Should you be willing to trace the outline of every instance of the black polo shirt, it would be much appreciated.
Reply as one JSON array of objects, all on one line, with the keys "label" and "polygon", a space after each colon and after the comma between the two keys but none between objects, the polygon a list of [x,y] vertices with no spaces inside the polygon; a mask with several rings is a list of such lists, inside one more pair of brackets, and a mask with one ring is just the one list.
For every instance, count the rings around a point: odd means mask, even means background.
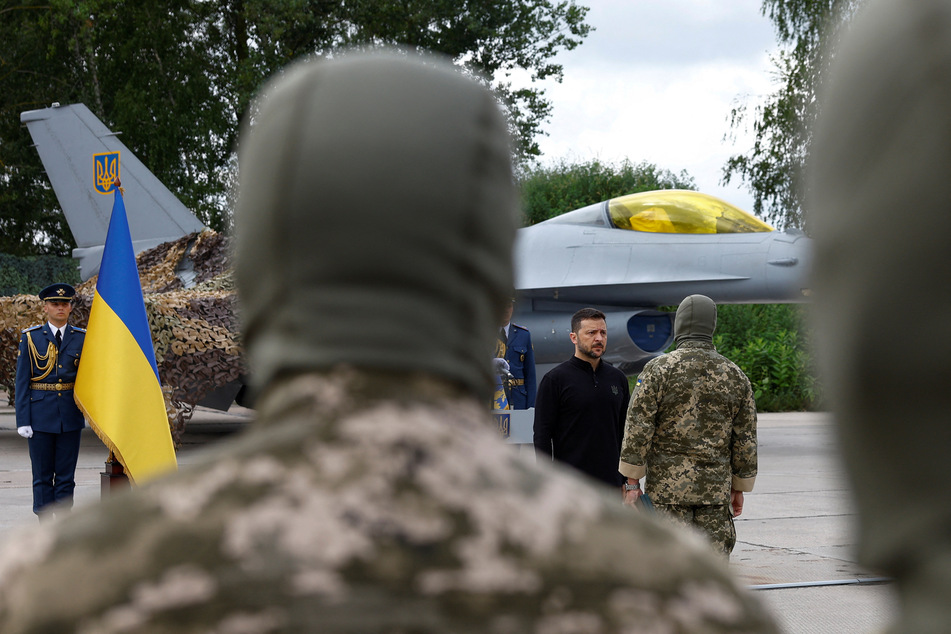
[{"label": "black polo shirt", "polygon": [[602,359],[595,370],[587,361],[574,357],[555,367],[542,378],[536,397],[534,425],[534,446],[539,460],[553,458],[570,465],[592,477],[613,486],[620,486],[625,479],[617,472],[627,409],[630,397],[628,379],[623,373]]}]

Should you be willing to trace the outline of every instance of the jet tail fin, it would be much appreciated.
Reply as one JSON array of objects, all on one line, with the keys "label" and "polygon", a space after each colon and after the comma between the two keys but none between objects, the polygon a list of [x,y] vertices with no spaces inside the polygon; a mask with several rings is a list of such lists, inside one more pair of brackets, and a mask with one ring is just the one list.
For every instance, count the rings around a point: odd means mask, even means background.
[{"label": "jet tail fin", "polygon": [[[118,138],[83,104],[60,106],[54,103],[53,107],[21,113],[21,122],[27,126],[77,245],[72,256],[79,261],[81,279],[86,280],[97,273],[113,204],[113,198],[106,185],[110,174],[120,179],[124,193],[133,245],[136,253],[206,228],[174,194],[166,188]],[[118,153],[118,162],[110,163]],[[104,179],[103,169],[110,170]]]}]

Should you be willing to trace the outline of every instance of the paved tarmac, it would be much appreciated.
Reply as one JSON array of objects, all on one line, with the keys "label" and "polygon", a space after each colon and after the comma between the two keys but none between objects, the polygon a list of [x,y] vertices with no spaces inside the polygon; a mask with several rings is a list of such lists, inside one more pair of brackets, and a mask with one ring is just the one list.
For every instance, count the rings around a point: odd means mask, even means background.
[{"label": "paved tarmac", "polygon": [[[890,582],[868,582],[882,577],[855,564],[852,530],[856,518],[837,457],[829,415],[819,413],[761,414],[759,418],[760,470],[754,493],[747,494],[745,512],[736,522],[738,542],[729,565],[743,584],[751,586],[787,634],[866,633],[883,631],[895,613],[894,588]],[[4,393],[0,393],[0,540],[8,539],[18,527],[33,526],[37,521],[31,510],[31,472],[26,442],[16,434],[14,416]],[[187,465],[202,448],[240,429],[250,419],[250,411],[235,407],[227,413],[198,409],[186,433],[179,454],[180,464]],[[108,452],[92,431],[85,431],[77,473],[76,506],[94,504],[99,500],[101,475]]]},{"label": "paved tarmac", "polygon": [[[759,414],[759,471],[754,492],[745,495],[745,511],[736,521],[738,541],[731,558],[731,567],[742,582],[754,588],[779,585],[804,586],[754,590],[771,611],[784,631],[792,634],[848,632],[853,633],[882,632],[897,611],[892,583],[864,583],[882,577],[880,573],[864,569],[855,563],[853,527],[857,520],[838,455],[830,415],[820,413]],[[808,585],[823,582],[836,585]]]}]

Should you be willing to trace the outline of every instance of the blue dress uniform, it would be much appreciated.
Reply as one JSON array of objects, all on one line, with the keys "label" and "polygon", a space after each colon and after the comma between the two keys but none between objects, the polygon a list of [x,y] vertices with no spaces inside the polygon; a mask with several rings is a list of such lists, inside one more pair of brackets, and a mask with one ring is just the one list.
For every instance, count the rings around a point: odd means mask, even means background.
[{"label": "blue dress uniform", "polygon": [[[59,349],[49,322],[22,330],[19,344],[15,386],[15,405],[17,428],[32,427],[33,435],[28,439],[33,475],[33,509],[38,515],[44,507],[54,502],[62,502],[65,507],[71,507],[75,485],[75,473],[82,431],[85,426],[84,418],[73,397],[73,389],[85,337],[85,329],[66,324]],[[67,285],[58,283],[40,292],[41,299],[71,299],[75,291]],[[44,297],[63,288],[67,289],[61,296]]]},{"label": "blue dress uniform", "polygon": [[529,329],[511,322],[504,357],[509,364],[509,371],[515,378],[508,396],[510,409],[526,409],[534,407],[537,387],[534,354]]}]

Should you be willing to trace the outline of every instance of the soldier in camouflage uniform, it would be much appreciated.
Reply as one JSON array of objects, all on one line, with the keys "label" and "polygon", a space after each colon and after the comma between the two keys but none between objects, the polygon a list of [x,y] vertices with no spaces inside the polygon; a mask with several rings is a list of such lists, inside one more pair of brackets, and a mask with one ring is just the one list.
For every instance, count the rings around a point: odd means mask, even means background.
[{"label": "soldier in camouflage uniform", "polygon": [[629,510],[564,470],[527,463],[500,440],[485,405],[491,384],[488,350],[512,279],[511,252],[519,202],[511,171],[506,124],[491,93],[441,60],[418,61],[405,56],[351,54],[337,60],[299,64],[269,88],[250,129],[242,130],[240,190],[236,212],[236,269],[247,351],[258,396],[259,419],[243,436],[223,444],[177,473],[75,514],[50,530],[10,538],[0,555],[0,631],[161,632],[481,633],[772,632],[776,630],[759,605],[732,580],[723,562],[690,535],[676,534]]},{"label": "soldier in camouflage uniform", "polygon": [[728,556],[732,552],[736,539],[733,518],[743,512],[743,492],[752,490],[757,470],[756,412],[750,382],[743,372],[732,362],[716,352],[712,339],[716,324],[716,304],[703,295],[692,295],[683,300],[675,316],[675,351],[650,361],[639,375],[627,414],[619,471],[629,479],[625,489],[625,504],[633,505],[640,495],[639,480],[646,475],[645,488],[656,508],[680,523],[693,526],[704,532],[718,549]]},{"label": "soldier in camouflage uniform", "polygon": [[900,611],[890,633],[951,633],[951,503],[947,492],[951,474],[951,261],[948,257],[948,237],[951,233],[951,5],[947,0],[870,0],[850,24],[824,83],[808,174],[809,222],[815,237],[814,309],[816,346],[858,512],[858,554],[860,563],[895,579]]}]

